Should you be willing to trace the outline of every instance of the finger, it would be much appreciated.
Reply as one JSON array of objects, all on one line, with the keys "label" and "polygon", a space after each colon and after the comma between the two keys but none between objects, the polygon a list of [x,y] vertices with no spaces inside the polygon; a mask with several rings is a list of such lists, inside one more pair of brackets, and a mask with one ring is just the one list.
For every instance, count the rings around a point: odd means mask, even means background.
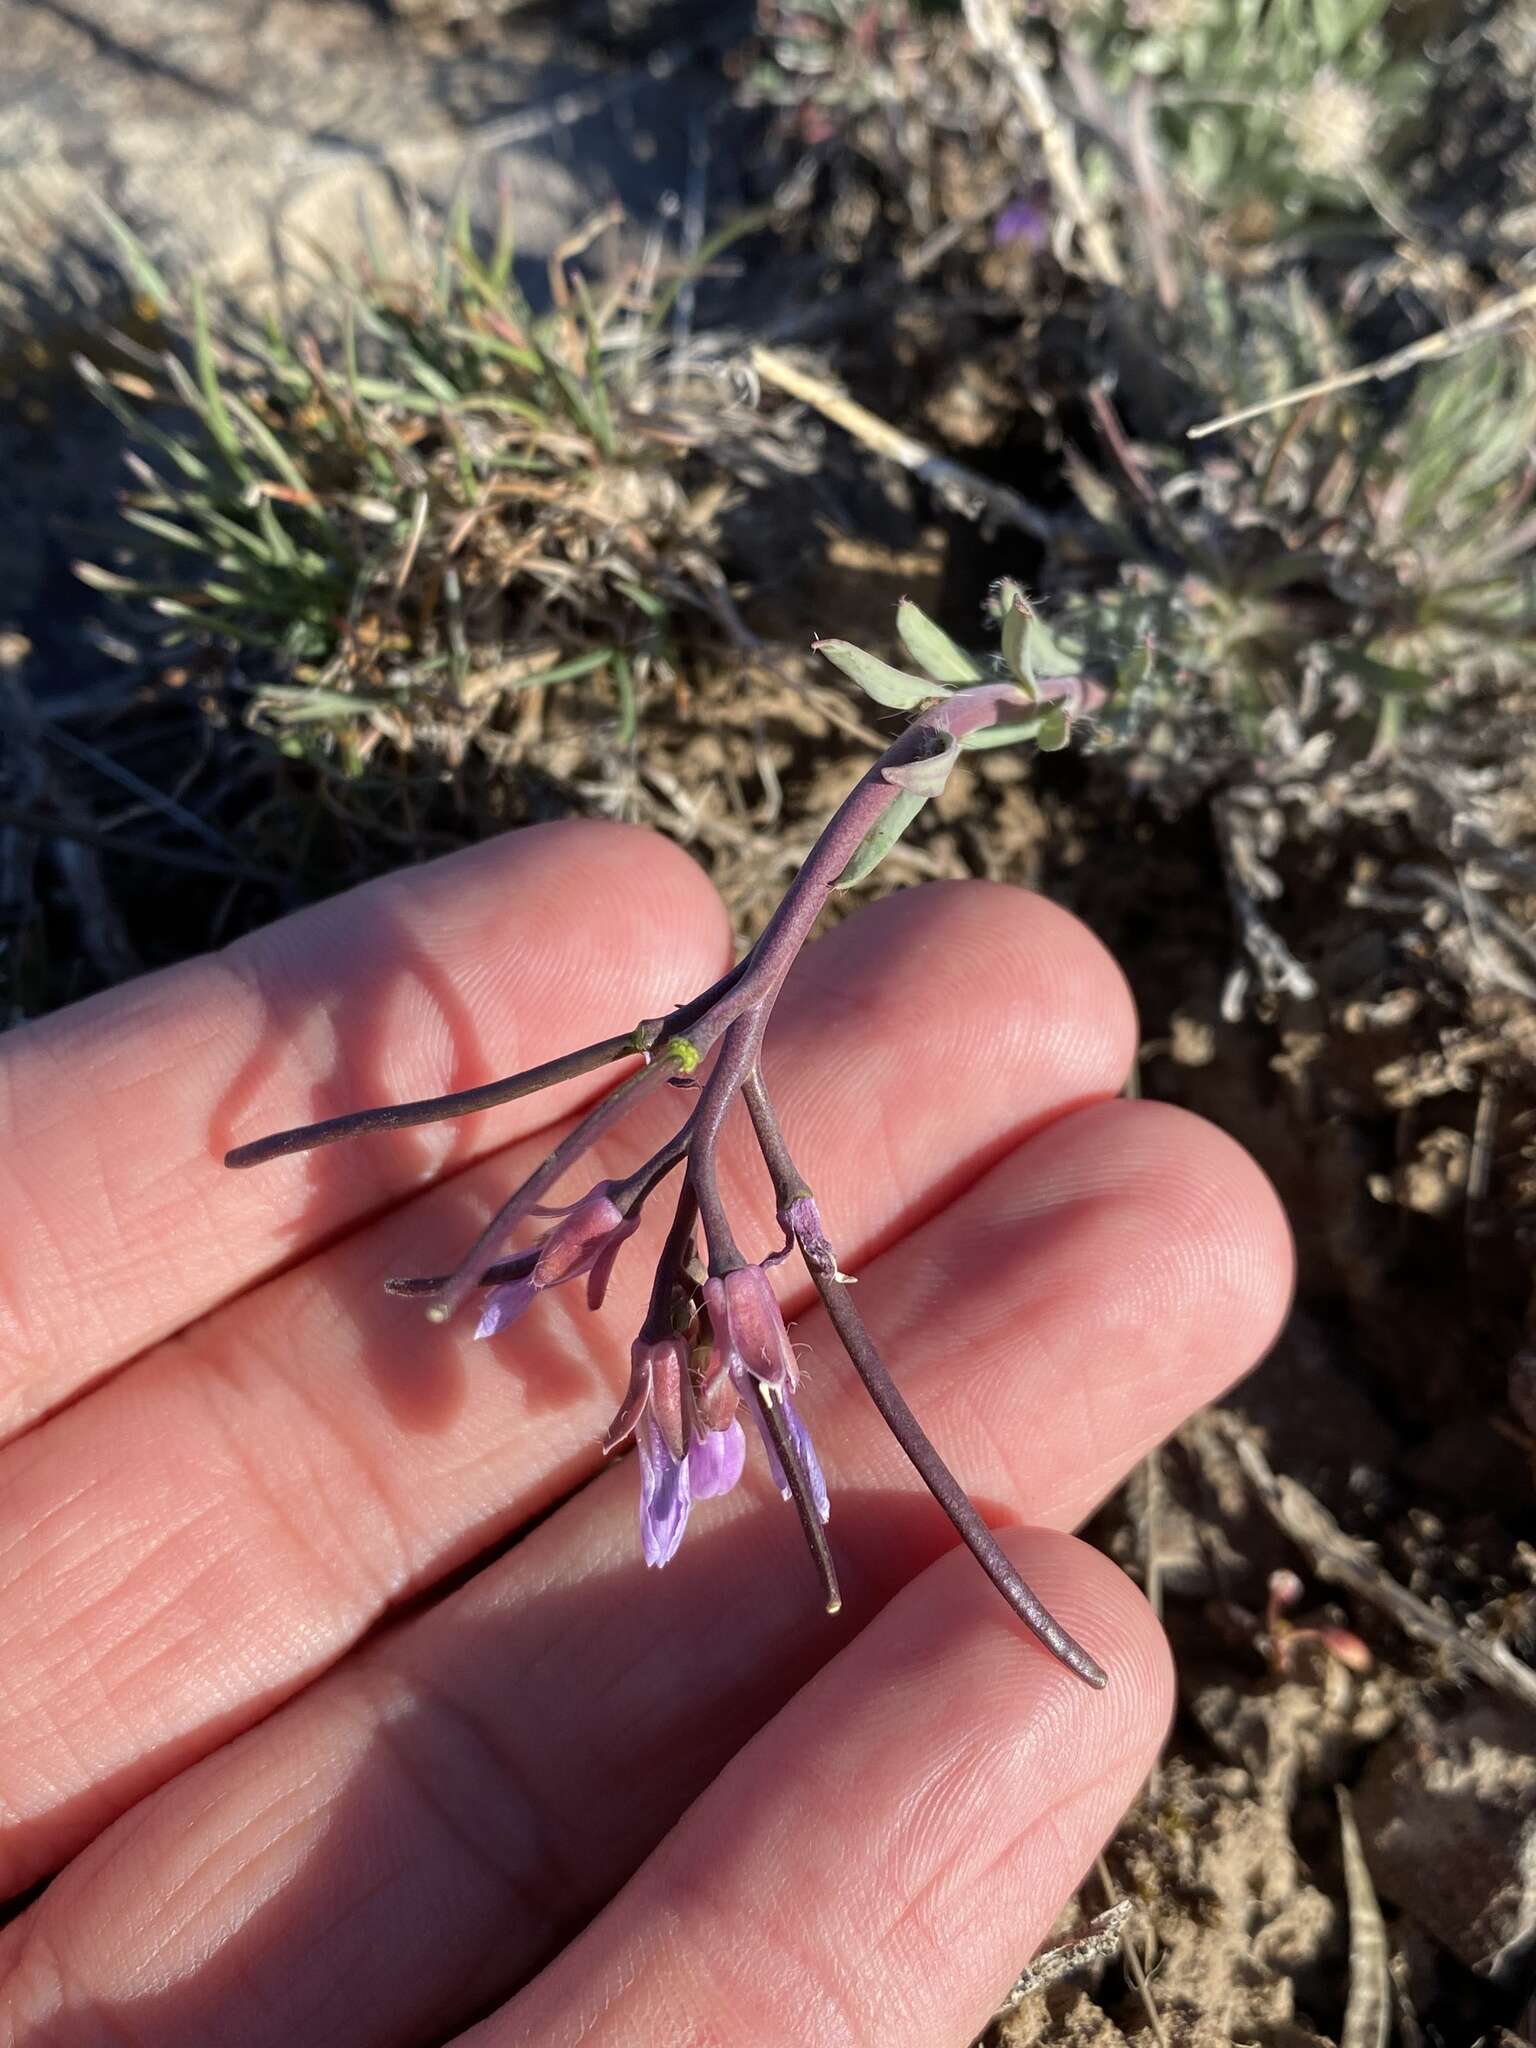
[{"label": "finger", "polygon": [[384,1101],[406,1101],[506,1075],[627,1027],[708,984],[730,958],[726,914],[701,869],[660,836],[608,825],[560,824],[525,831],[362,888],[274,925],[225,950],[84,1002],[7,1038],[0,1057],[0,1435],[10,1434],[245,1285],[441,1171],[544,1124],[609,1083],[602,1074],[458,1123],[375,1137],[238,1174],[222,1167],[225,1149],[272,1129]]},{"label": "finger", "polygon": [[1171,1672],[1160,1629],[1134,1589],[1100,1556],[1067,1540],[1009,1532],[1009,1550],[1081,1637],[1105,1645],[1114,1681],[1098,1696],[1044,1657],[1023,1658],[1006,1612],[962,1560],[947,1557],[906,1590],[733,1761],[596,1923],[509,2007],[461,2037],[459,2047],[673,2048],[678,2039],[824,2048],[878,2040],[884,2048],[926,2048],[973,2039],[1042,1938],[1150,1769],[1171,1712]]},{"label": "finger", "polygon": [[[625,1251],[603,1316],[587,1319],[568,1290],[496,1346],[473,1346],[468,1322],[440,1331],[378,1291],[383,1275],[466,1240],[519,1171],[515,1158],[484,1163],[208,1319],[0,1456],[0,1635],[14,1646],[0,1708],[0,1873],[15,1887],[55,1864],[146,1789],[270,1707],[341,1653],[387,1608],[548,1506],[595,1469],[602,1431],[617,1404],[649,1280],[639,1244]],[[858,1248],[904,1227],[1017,1134],[1071,1102],[1112,1090],[1123,1072],[1133,1025],[1122,980],[1095,941],[1063,913],[1015,892],[978,885],[878,906],[808,957],[781,1006],[775,1061],[788,1116]],[[738,1117],[726,1179],[738,1214],[752,1202],[762,1250],[773,1240],[766,1181]],[[858,1146],[838,1130],[844,1110],[821,1076],[844,1042],[860,1044]],[[966,1006],[912,975],[938,928],[968,973]],[[914,1030],[951,1085],[912,1101],[907,1033]],[[996,1054],[984,1067],[974,1053],[990,1018]],[[624,1131],[627,1163],[644,1156],[648,1140]]]},{"label": "finger", "polygon": [[[426,2042],[507,1992],[612,1893],[727,1759],[894,1592],[954,1540],[858,1389],[830,1364],[824,1325],[809,1316],[795,1333],[811,1341],[805,1404],[834,1489],[832,1535],[847,1598],[839,1623],[820,1616],[794,1521],[754,1467],[749,1488],[700,1512],[675,1563],[648,1575],[636,1556],[633,1470],[612,1470],[451,1598],[387,1635],[238,1744],[174,1782],[68,1868],[0,1950],[0,1976],[25,1986],[28,1954],[64,1976],[83,2005],[134,2012],[146,1984],[178,1982],[186,1996],[157,2008],[157,2048],[217,2037],[230,2048],[269,2048],[296,2037],[373,2048]],[[1190,1117],[1149,1104],[1115,1104],[1060,1120],[865,1271],[866,1312],[916,1408],[995,1522],[1050,1509],[1075,1519],[1146,1445],[1147,1434],[1213,1397],[1267,1345],[1284,1308],[1290,1275],[1284,1227],[1264,1180],[1232,1143]],[[1085,1627],[1082,1637],[1119,1683],[1112,1644]],[[1083,1449],[1085,1415],[1094,1459],[1074,1485],[1063,1469]],[[1019,1673],[1044,1655],[1014,1624]],[[54,2011],[15,1994],[0,2019]],[[337,1970],[336,1956],[368,1957],[367,1970]]]}]

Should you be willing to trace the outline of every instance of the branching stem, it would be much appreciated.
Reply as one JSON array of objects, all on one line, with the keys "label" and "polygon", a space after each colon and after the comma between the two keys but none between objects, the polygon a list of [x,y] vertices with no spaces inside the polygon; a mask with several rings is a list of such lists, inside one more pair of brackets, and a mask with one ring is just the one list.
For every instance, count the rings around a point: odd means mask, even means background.
[{"label": "branching stem", "polygon": [[[773,1111],[758,1064],[766,1029],[785,981],[830,895],[898,798],[932,795],[963,738],[1015,713],[1030,700],[1014,684],[983,682],[930,703],[855,785],[826,825],[759,938],[743,959],[709,989],[667,1015],[507,1079],[426,1101],[371,1109],[274,1134],[229,1152],[226,1164],[247,1167],[370,1131],[399,1129],[480,1112],[639,1053],[647,1062],[598,1101],[500,1207],[451,1274],[388,1282],[393,1293],[426,1298],[429,1319],[443,1323],[476,1286],[536,1276],[538,1248],[497,1259],[504,1242],[570,1168],[645,1096],[670,1081],[688,1081],[710,1059],[691,1115],[642,1168],[602,1190],[627,1220],[683,1159],[688,1166],[654,1284],[641,1340],[657,1344],[691,1320],[698,1278],[693,1259],[696,1231],[702,1224],[712,1275],[724,1280],[745,1265],[720,1194],[719,1139],[732,1104],[742,1096],[773,1181],[787,1240],[798,1244],[837,1336],[902,1449],[1015,1614],[1063,1664],[1092,1686],[1106,1683],[1098,1663],[1052,1618],[1011,1563],[908,1407],[863,1324]],[[781,1398],[758,1376],[751,1388],[816,1564],[829,1613],[841,1606],[835,1569],[807,1471]],[[778,1319],[770,1291],[762,1315]],[[581,1204],[553,1214],[569,1219]]]}]

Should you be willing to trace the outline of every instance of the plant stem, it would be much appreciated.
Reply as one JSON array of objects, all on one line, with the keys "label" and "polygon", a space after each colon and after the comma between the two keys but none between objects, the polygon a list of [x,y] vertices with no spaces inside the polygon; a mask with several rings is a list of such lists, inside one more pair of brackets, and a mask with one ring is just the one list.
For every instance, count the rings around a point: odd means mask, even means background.
[{"label": "plant stem", "polygon": [[326,1146],[366,1132],[407,1128],[471,1115],[535,1093],[648,1048],[639,1042],[639,1033],[633,1031],[594,1044],[510,1077],[459,1092],[405,1104],[376,1107],[272,1134],[227,1152],[224,1165],[241,1170],[282,1157]]},{"label": "plant stem", "polygon": [[681,1069],[676,1055],[662,1055],[624,1081],[599,1102],[498,1209],[446,1281],[426,1312],[430,1321],[444,1323],[475,1287],[480,1269],[511,1230],[579,1158],[634,1106],[635,1100]]},{"label": "plant stem", "polygon": [[737,1245],[719,1191],[717,1148],[720,1130],[749,1070],[755,1066],[764,1020],[762,1009],[754,1009],[735,1021],[726,1032],[715,1066],[705,1083],[693,1122],[689,1175],[704,1228],[711,1272],[718,1274],[737,1269],[745,1263]]},{"label": "plant stem", "polygon": [[654,1342],[673,1333],[672,1307],[678,1287],[688,1285],[687,1264],[693,1245],[698,1213],[697,1201],[691,1181],[685,1178],[679,1189],[674,1217],[657,1266],[642,1337]]},{"label": "plant stem", "polygon": [[[837,1335],[881,1415],[915,1469],[1012,1610],[1054,1656],[1088,1684],[1102,1689],[1108,1676],[1087,1651],[1050,1614],[1008,1558],[989,1527],[936,1450],[891,1377],[863,1323],[829,1246],[796,1228],[796,1241]],[[759,1144],[772,1176],[782,1215],[810,1192],[794,1164],[758,1070],[752,1070],[743,1091]]]},{"label": "plant stem", "polygon": [[841,1594],[829,1545],[800,1457],[785,1422],[783,1411],[771,1388],[753,1380],[753,1393],[774,1447],[813,1560],[821,1578],[827,1614],[836,1615],[841,1609]]},{"label": "plant stem", "polygon": [[471,1089],[405,1104],[375,1107],[275,1133],[227,1152],[225,1167],[246,1168],[369,1132],[413,1127],[471,1115],[538,1092],[631,1055],[648,1054],[658,1042],[683,1034],[741,980],[753,957],[750,952],[711,987],[664,1017],[645,1020],[627,1033],[608,1038],[522,1072]]}]

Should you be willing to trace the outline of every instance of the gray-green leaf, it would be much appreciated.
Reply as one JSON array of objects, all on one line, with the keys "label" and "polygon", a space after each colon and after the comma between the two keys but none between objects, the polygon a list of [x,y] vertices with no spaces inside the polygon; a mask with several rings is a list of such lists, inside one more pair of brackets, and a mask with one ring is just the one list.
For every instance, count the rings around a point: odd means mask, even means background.
[{"label": "gray-green leaf", "polygon": [[1001,641],[1003,657],[1007,667],[1016,678],[1024,680],[1027,674],[1025,651],[1026,637],[1032,614],[1023,594],[1015,588],[1009,597],[1002,618]]},{"label": "gray-green leaf", "polygon": [[819,640],[816,649],[853,680],[876,702],[890,709],[905,710],[916,709],[950,693],[943,686],[927,678],[914,676],[898,670],[844,640]]},{"label": "gray-green leaf", "polygon": [[1025,742],[1037,738],[1048,714],[1043,712],[1018,721],[1010,721],[979,729],[967,735],[961,742],[962,748],[969,750],[981,750]]},{"label": "gray-green leaf", "polygon": [[889,808],[861,843],[834,885],[839,890],[851,888],[868,877],[905,833],[929,800],[923,794],[901,790],[896,796]]},{"label": "gray-green leaf", "polygon": [[884,768],[882,772],[884,780],[899,789],[932,798],[942,792],[959,757],[961,744],[952,736],[948,736],[946,744],[918,760]]},{"label": "gray-green leaf", "polygon": [[982,680],[981,668],[954,640],[910,599],[902,598],[897,608],[897,629],[904,646],[920,668],[937,682],[951,685]]}]

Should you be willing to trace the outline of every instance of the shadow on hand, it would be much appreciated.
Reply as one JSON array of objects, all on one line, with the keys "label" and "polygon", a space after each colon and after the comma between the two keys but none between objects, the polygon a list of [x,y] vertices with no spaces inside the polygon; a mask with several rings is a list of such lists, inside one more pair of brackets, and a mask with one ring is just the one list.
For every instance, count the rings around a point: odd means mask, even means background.
[{"label": "shadow on hand", "polygon": [[[209,1121],[209,1152],[219,1163],[230,1149],[268,1134],[279,1094],[274,1085],[301,1037],[312,1036],[318,1016],[329,1022],[331,1041],[329,1070],[309,1085],[306,1098],[282,1096],[281,1129],[319,1121],[389,1101],[398,1093],[391,1055],[398,1050],[401,1014],[409,1015],[412,1033],[428,1031],[446,1043],[448,1057],[430,1092],[448,1093],[494,1078],[484,1037],[450,973],[423,947],[399,906],[407,871],[311,909],[289,939],[282,926],[269,928],[259,988],[267,1019],[256,1046],[223,1091]],[[305,1154],[306,1195],[284,1230],[289,1240],[309,1252],[344,1221],[350,1227],[383,1204],[415,1173],[450,1171],[466,1157],[474,1140],[465,1121],[355,1138]],[[370,1190],[359,1201],[358,1184]]]}]

